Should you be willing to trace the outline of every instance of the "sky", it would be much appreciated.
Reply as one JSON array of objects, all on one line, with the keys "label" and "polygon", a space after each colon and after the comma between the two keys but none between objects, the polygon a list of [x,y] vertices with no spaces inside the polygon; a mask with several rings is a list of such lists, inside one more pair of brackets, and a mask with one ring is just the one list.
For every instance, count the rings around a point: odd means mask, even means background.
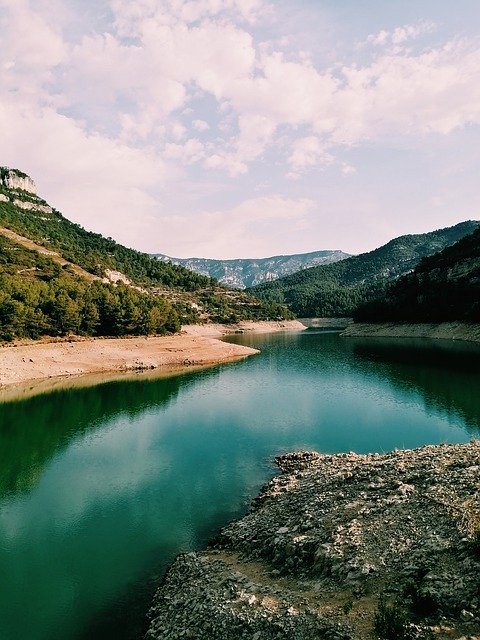
[{"label": "sky", "polygon": [[258,257],[332,249],[355,253],[371,250],[400,235],[424,232],[480,217],[480,12],[477,0],[195,0],[0,0],[0,165],[21,169],[36,181],[38,193],[71,220],[138,250],[175,256],[221,258]]}]

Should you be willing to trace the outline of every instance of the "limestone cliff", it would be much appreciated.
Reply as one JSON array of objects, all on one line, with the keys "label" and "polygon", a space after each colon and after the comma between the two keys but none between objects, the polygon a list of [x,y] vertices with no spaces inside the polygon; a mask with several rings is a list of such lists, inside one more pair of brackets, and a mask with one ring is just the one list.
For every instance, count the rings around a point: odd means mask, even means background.
[{"label": "limestone cliff", "polygon": [[0,167],[0,186],[13,190],[22,190],[36,195],[36,187],[34,181],[29,176],[18,170],[5,167]]}]

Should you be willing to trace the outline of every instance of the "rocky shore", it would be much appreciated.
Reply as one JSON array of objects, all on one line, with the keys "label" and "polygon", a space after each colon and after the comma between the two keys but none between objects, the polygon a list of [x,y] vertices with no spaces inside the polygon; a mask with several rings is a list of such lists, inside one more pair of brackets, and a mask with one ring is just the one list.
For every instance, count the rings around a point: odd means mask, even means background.
[{"label": "rocky shore", "polygon": [[341,335],[345,337],[387,337],[410,338],[429,338],[455,340],[459,340],[480,343],[480,324],[472,323],[450,322],[437,324],[431,323],[416,324],[404,323],[380,323],[376,324],[362,323],[355,323],[348,325]]},{"label": "rocky shore", "polygon": [[265,486],[245,517],[225,527],[205,552],[178,555],[158,589],[150,613],[150,625],[146,638],[150,640],[193,638],[200,640],[327,640],[380,638],[395,639],[409,638],[480,639],[480,441],[462,445],[428,446],[417,450],[365,455],[348,454],[324,455],[313,452],[301,452],[280,456],[276,461],[282,473]]}]

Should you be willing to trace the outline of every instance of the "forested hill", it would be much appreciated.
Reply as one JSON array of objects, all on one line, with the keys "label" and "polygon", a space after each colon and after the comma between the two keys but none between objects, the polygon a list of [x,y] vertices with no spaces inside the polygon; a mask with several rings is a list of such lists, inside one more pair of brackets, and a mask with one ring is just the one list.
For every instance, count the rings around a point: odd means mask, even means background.
[{"label": "forested hill", "polygon": [[271,281],[290,274],[316,265],[333,263],[351,256],[339,250],[321,250],[314,252],[299,254],[272,256],[267,258],[218,260],[203,258],[174,258],[161,254],[154,254],[153,257],[164,262],[170,262],[181,265],[197,273],[215,278],[225,285],[236,288],[243,289],[254,286],[263,282]]},{"label": "forested hill", "polygon": [[172,332],[178,329],[181,323],[213,321],[230,322],[245,319],[276,319],[292,316],[285,308],[258,301],[250,294],[230,291],[211,278],[199,275],[181,266],[161,263],[145,254],[125,247],[108,238],[88,231],[68,220],[37,195],[34,181],[21,171],[0,167],[0,339],[7,339],[76,333],[84,335],[117,335]]},{"label": "forested hill", "polygon": [[467,221],[454,226],[423,234],[402,236],[373,251],[348,258],[340,262],[311,268],[275,281],[251,288],[250,291],[263,300],[278,303],[285,303],[299,317],[332,317],[351,316],[359,305],[380,297],[392,281],[414,269],[422,258],[433,254],[456,242],[476,229],[480,224],[475,221]]},{"label": "forested hill", "polygon": [[361,306],[355,314],[355,320],[366,322],[405,321],[418,323],[427,322],[446,322],[451,321],[480,322],[480,227],[472,233],[466,236],[453,245],[430,257],[423,259],[413,272],[400,278],[388,288],[384,296],[380,299]]}]

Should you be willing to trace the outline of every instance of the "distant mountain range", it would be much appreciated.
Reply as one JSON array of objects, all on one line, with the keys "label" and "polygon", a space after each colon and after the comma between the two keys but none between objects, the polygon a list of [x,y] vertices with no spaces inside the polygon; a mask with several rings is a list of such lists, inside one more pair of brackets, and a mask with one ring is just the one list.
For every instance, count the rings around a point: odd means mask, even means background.
[{"label": "distant mountain range", "polygon": [[339,250],[321,250],[309,253],[275,256],[266,258],[221,260],[202,258],[176,258],[161,254],[151,254],[159,261],[183,266],[198,274],[214,278],[223,284],[234,288],[243,289],[255,286],[264,282],[268,282],[311,267],[341,261],[351,256]]},{"label": "distant mountain range", "polygon": [[424,257],[431,256],[476,230],[480,223],[476,221],[466,221],[451,227],[423,234],[402,236],[373,251],[348,258],[337,263],[313,267],[280,279],[253,287],[250,291],[262,299],[266,301],[286,304],[299,317],[332,317],[351,316],[360,305],[383,296],[388,286],[396,279],[414,269]]}]

